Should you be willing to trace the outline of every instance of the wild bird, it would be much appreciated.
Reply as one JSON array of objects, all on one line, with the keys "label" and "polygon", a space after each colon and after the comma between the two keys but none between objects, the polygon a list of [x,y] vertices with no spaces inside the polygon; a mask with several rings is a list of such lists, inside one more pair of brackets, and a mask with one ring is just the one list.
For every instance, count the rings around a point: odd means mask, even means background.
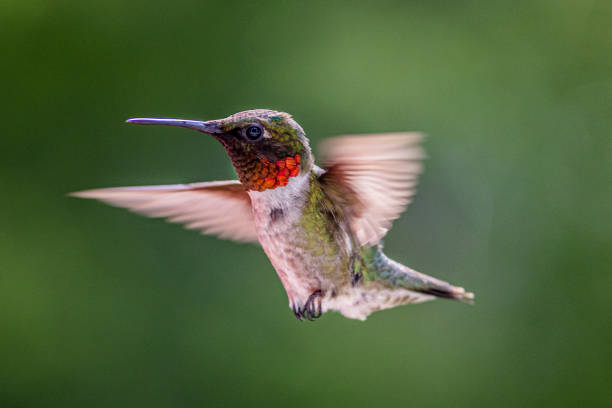
[{"label": "wild bird", "polygon": [[382,251],[381,239],[410,202],[422,167],[424,152],[420,145],[422,137],[419,133],[397,133],[345,136],[328,139],[322,145],[322,167],[317,166],[304,131],[289,113],[258,109],[240,112],[219,120],[201,121],[174,119],[133,118],[126,121],[131,124],[176,126],[195,130],[212,136],[224,146],[237,174],[238,180],[205,182],[186,184],[95,189],[71,194],[78,197],[96,199],[152,217],[163,217],[172,222],[186,224],[187,228],[233,240],[259,243],[272,263],[288,295],[290,307],[297,318],[313,320],[329,310],[335,310],[349,318],[364,320],[372,312],[410,303],[419,303],[439,297],[469,302],[474,296],[462,288],[415,271],[388,258]]}]

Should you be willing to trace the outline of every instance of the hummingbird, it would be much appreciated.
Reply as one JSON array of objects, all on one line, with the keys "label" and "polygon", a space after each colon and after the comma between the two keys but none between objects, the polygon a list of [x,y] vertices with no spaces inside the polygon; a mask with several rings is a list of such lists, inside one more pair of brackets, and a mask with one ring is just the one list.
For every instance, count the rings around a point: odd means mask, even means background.
[{"label": "hummingbird", "polygon": [[134,118],[126,121],[131,124],[175,126],[195,130],[211,136],[222,144],[237,174],[237,180],[204,182],[186,184],[107,188],[71,193],[75,197],[92,198],[148,216],[164,218],[171,222],[185,224],[186,228],[240,242],[251,242],[261,245],[286,290],[290,308],[298,319],[314,320],[327,311],[336,311],[348,318],[363,320],[373,312],[401,305],[419,303],[437,298],[448,298],[470,303],[475,296],[462,288],[416,271],[390,259],[384,254],[381,240],[412,199],[425,156],[420,133],[410,132],[339,136],[325,140],[321,147],[321,166],[317,165],[304,130],[288,113],[263,108],[236,113],[223,119],[204,121],[176,119]]}]

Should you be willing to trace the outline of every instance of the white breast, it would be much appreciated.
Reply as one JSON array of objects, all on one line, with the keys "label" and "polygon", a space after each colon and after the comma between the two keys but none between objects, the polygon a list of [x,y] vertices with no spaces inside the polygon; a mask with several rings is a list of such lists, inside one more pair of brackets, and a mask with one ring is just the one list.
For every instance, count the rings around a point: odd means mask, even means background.
[{"label": "white breast", "polygon": [[254,219],[258,237],[263,249],[273,265],[286,290],[290,300],[307,298],[311,293],[310,288],[317,285],[315,277],[308,279],[308,275],[304,273],[304,251],[295,243],[296,225],[299,223],[309,187],[309,174],[305,173],[292,178],[286,186],[262,191],[248,191],[252,204]]}]

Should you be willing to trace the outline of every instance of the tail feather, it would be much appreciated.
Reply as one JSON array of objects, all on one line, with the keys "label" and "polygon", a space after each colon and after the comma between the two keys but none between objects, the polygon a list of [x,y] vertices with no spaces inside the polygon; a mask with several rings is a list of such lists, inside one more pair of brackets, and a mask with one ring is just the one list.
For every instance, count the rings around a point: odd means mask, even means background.
[{"label": "tail feather", "polygon": [[367,268],[374,274],[369,279],[382,280],[388,285],[392,287],[399,287],[411,290],[417,292],[443,298],[458,300],[467,303],[472,303],[474,298],[474,293],[465,291],[463,287],[454,286],[446,282],[416,271],[404,265],[398,263],[388,258],[382,251],[382,247],[378,246],[374,255],[371,259],[371,268]]}]

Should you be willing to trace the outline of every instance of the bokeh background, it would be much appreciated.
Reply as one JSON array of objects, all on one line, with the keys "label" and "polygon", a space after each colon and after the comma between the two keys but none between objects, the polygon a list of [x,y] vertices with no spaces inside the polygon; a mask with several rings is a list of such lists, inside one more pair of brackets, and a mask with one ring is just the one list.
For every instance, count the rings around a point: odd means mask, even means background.
[{"label": "bokeh background", "polygon": [[[612,406],[612,354],[612,246],[612,2],[608,1],[286,1],[133,1],[3,0],[0,4],[0,66],[2,127],[0,142],[0,407],[111,407],[264,406],[268,407],[407,406],[423,407]],[[211,119],[254,107],[288,110],[304,126],[314,146],[323,138],[342,133],[411,130],[426,131],[429,157],[416,199],[386,238],[386,253],[401,262],[474,291],[478,299],[473,307],[443,300],[376,313],[363,323],[331,313],[314,323],[296,321],[288,307],[286,296],[267,258],[258,247],[219,240],[94,202],[65,197],[66,193],[86,188],[227,179],[235,176],[220,146],[203,135],[182,129],[127,126],[123,120],[135,116]]]}]

